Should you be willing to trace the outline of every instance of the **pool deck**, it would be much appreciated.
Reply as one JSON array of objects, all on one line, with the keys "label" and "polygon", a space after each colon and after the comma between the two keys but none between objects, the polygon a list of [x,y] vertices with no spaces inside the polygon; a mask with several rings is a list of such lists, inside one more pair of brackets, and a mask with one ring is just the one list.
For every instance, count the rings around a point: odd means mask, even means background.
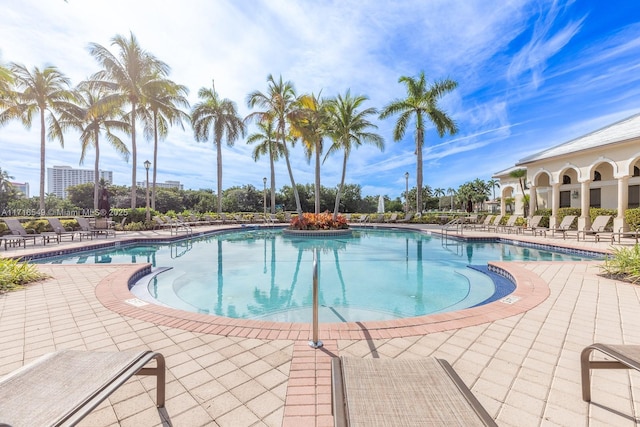
[{"label": "pool deck", "polygon": [[[431,356],[447,359],[500,426],[636,425],[640,423],[640,373],[626,370],[602,371],[593,373],[591,405],[581,400],[579,352],[594,341],[616,344],[640,344],[640,286],[599,276],[599,262],[497,262],[495,266],[515,278],[519,297],[456,313],[385,322],[366,322],[322,325],[318,336],[325,346],[317,350],[309,347],[310,325],[244,321],[188,313],[147,304],[140,306],[126,288],[127,279],[144,266],[104,264],[38,266],[51,277],[18,291],[0,295],[0,377],[49,352],[62,349],[103,350],[149,349],[163,353],[167,361],[167,408],[155,409],[155,386],[153,378],[132,378],[79,425],[93,426],[331,426],[330,358],[339,355],[387,358],[415,358]],[[548,237],[501,233],[502,238],[587,250],[608,251],[610,242],[576,241],[576,237]],[[1,257],[86,246],[86,240],[8,250],[0,249]],[[116,240],[170,238],[168,231],[118,233]],[[496,233],[465,231],[465,237],[488,237]],[[631,247],[635,241],[626,238],[621,246]],[[219,227],[198,227],[197,231],[208,231]],[[102,238],[88,243],[112,241]],[[410,225],[422,229],[430,227]]]}]

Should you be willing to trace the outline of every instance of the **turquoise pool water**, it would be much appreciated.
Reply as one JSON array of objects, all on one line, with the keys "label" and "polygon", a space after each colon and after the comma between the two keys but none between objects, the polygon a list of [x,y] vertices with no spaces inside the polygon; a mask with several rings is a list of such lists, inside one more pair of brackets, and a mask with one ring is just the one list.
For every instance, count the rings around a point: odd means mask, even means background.
[{"label": "turquoise pool water", "polygon": [[314,250],[318,259],[320,311],[320,322],[364,321],[411,317],[462,309],[490,301],[496,294],[496,285],[490,277],[468,266],[485,266],[489,260],[583,260],[580,256],[500,243],[470,243],[437,237],[413,231],[364,229],[354,231],[350,237],[308,238],[284,236],[280,229],[259,229],[223,233],[167,244],[137,245],[38,261],[52,263],[151,263],[156,273],[138,282],[132,290],[137,297],[184,310],[229,317],[284,321],[309,321],[312,301],[312,271]]}]

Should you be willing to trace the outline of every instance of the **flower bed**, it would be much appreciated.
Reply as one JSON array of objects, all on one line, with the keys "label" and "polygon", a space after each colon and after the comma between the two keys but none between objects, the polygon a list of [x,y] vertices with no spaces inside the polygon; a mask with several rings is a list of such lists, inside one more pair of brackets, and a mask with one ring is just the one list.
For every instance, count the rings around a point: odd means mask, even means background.
[{"label": "flower bed", "polygon": [[294,217],[291,221],[289,228],[291,230],[302,230],[306,231],[315,230],[343,230],[349,228],[346,218],[339,214],[334,221],[333,215],[328,212],[318,214],[310,213],[304,213],[300,216]]}]

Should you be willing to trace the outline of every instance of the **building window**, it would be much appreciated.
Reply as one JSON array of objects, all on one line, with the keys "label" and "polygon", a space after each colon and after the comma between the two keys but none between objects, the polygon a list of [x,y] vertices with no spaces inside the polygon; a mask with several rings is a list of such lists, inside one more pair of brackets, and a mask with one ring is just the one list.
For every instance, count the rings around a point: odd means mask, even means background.
[{"label": "building window", "polygon": [[629,209],[634,208],[639,208],[640,206],[640,185],[632,185],[628,187],[628,207]]},{"label": "building window", "polygon": [[560,191],[560,202],[559,207],[562,208],[571,207],[571,198],[570,191]]},{"label": "building window", "polygon": [[601,208],[601,189],[599,188],[593,188],[595,189],[590,189],[590,207],[595,208]]},{"label": "building window", "polygon": [[635,177],[640,176],[640,168],[638,166],[634,166],[633,172],[633,176]]},{"label": "building window", "polygon": [[601,176],[600,172],[596,171],[594,173],[594,181],[601,181]]},{"label": "building window", "polygon": [[569,184],[571,184],[571,178],[567,175],[563,175],[563,180],[562,184],[564,185]]}]

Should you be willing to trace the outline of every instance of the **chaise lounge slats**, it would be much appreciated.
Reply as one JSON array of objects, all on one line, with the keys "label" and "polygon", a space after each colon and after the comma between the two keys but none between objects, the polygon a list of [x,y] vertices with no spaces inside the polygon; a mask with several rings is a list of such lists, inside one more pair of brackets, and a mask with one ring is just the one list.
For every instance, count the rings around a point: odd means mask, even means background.
[{"label": "chaise lounge slats", "polygon": [[[165,362],[161,354],[150,351],[96,352],[70,351],[66,350],[48,354],[0,379],[0,424],[4,423],[13,427],[52,426],[69,426],[74,425],[83,418],[133,375],[155,375],[157,379],[157,407],[164,407],[165,391]],[[151,359],[156,359],[156,367],[144,367]]]},{"label": "chaise lounge slats", "polygon": [[336,426],[403,426],[476,426],[480,425],[497,426],[495,422],[478,401],[449,364],[445,360],[433,358],[383,360],[340,357],[332,359],[332,387],[333,413]]},{"label": "chaise lounge slats", "polygon": [[[595,343],[586,347],[581,353],[581,371],[582,391],[583,401],[591,402],[590,379],[590,369],[632,369],[640,371],[640,345],[611,345],[599,343]],[[591,352],[597,351],[614,360],[591,360]]]}]

